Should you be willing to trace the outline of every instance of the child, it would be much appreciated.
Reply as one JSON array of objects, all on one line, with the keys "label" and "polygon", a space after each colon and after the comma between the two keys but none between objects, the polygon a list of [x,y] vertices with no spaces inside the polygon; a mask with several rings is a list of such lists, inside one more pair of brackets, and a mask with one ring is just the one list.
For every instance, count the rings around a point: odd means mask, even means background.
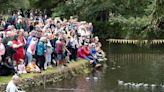
[{"label": "child", "polygon": [[18,72],[19,74],[23,74],[27,73],[25,69],[25,66],[23,62],[21,62],[18,66]]},{"label": "child", "polygon": [[36,64],[36,59],[32,59],[32,63],[31,61],[26,67],[27,74],[28,73],[32,72],[35,73],[40,73],[41,72],[39,68]]}]

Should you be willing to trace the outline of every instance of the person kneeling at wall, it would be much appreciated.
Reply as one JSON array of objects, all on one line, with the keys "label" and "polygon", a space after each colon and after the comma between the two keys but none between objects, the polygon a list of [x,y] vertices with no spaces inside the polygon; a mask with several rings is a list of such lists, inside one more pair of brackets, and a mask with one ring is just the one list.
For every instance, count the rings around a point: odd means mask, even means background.
[{"label": "person kneeling at wall", "polygon": [[32,59],[32,63],[31,61],[26,67],[27,74],[28,73],[32,72],[35,73],[41,73],[41,71],[37,65],[36,64],[36,59]]},{"label": "person kneeling at wall", "polygon": [[93,60],[89,60],[90,64],[94,66],[93,67],[97,69],[101,67],[102,65],[97,63],[97,62]]},{"label": "person kneeling at wall", "polygon": [[89,62],[94,68],[98,68],[101,67],[101,64],[98,64],[96,61],[96,60],[91,54],[88,49],[88,44],[86,43],[85,42],[84,46],[79,47],[78,50],[78,57],[81,58],[86,59],[88,62],[89,60]]}]

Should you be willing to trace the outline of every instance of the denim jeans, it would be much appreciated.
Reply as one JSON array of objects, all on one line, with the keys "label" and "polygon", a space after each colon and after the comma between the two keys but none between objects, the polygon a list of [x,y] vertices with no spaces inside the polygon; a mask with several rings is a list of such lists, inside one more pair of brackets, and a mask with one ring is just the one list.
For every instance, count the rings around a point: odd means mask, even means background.
[{"label": "denim jeans", "polygon": [[30,63],[31,62],[33,57],[31,53],[27,52],[26,51],[26,55],[28,59],[28,63]]}]

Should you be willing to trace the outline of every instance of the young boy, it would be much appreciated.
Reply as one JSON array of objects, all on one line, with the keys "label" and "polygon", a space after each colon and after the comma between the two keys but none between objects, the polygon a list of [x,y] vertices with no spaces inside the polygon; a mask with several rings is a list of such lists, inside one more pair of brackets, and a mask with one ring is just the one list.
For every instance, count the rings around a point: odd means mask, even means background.
[{"label": "young boy", "polygon": [[27,74],[28,73],[32,72],[35,73],[40,73],[41,71],[37,65],[36,64],[36,59],[32,59],[32,63],[31,61],[26,67]]}]

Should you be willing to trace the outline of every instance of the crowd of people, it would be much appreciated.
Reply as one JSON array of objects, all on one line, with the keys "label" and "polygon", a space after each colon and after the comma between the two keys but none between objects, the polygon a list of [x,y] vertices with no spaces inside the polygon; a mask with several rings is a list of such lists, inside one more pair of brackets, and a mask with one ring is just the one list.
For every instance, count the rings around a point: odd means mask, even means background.
[{"label": "crowd of people", "polygon": [[0,75],[7,76],[7,75],[24,73],[37,72],[39,73],[44,70],[50,67],[55,66],[62,68],[63,67],[67,66],[67,63],[71,62],[75,62],[80,58],[86,59],[93,67],[96,67],[100,65],[99,62],[105,60],[105,54],[101,48],[101,42],[100,44],[99,39],[97,36],[93,36],[92,31],[93,31],[93,27],[92,23],[89,23],[85,21],[81,21],[79,22],[77,17],[76,16],[72,16],[68,19],[57,17],[53,19],[47,17],[46,13],[39,10],[29,10],[28,13],[25,13],[20,10],[19,11],[13,12],[13,13],[10,17],[6,18],[6,16],[1,16],[0,25],[1,23],[0,46]]}]

